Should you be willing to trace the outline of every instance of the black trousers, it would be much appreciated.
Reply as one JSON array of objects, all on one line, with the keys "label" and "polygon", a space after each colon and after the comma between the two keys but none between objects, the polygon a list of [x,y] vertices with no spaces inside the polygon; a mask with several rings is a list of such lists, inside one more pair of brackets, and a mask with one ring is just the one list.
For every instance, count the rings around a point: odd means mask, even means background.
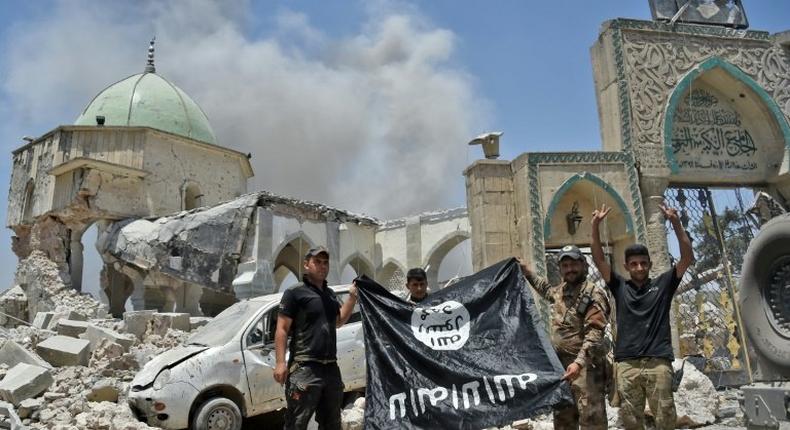
[{"label": "black trousers", "polygon": [[287,408],[285,415],[285,430],[305,430],[314,412],[319,430],[341,430],[341,412],[344,386],[341,378],[340,371],[336,363],[323,364],[314,362],[296,363],[286,380],[285,389]]}]

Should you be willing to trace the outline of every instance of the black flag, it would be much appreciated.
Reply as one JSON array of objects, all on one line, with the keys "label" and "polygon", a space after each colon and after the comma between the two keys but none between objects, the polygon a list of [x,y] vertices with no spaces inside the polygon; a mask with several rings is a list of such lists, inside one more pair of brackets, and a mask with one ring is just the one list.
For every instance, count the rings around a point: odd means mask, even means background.
[{"label": "black flag", "polygon": [[368,278],[357,278],[364,327],[367,367],[365,429],[437,428],[478,429],[509,424],[514,421],[548,411],[552,406],[572,403],[569,385],[560,379],[564,371],[545,332],[532,297],[515,258],[496,264],[431,295],[418,305],[405,302]]}]

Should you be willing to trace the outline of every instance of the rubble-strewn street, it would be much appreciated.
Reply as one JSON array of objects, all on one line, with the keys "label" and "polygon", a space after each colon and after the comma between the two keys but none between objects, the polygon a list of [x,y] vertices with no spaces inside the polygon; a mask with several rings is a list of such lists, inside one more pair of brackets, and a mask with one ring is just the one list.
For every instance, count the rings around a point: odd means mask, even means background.
[{"label": "rubble-strewn street", "polygon": [[[104,314],[102,305],[88,297],[69,293],[63,289],[51,288],[39,296],[39,303],[57,303],[61,298],[71,304],[67,307],[55,305],[53,311],[40,311],[34,318],[34,324],[0,329],[0,397],[5,403],[0,404],[5,426],[13,428],[15,422],[33,429],[75,430],[80,429],[124,430],[153,428],[137,420],[126,403],[130,383],[139,369],[154,356],[183,343],[191,330],[204,324],[208,318],[150,311],[126,312],[123,320],[97,317]],[[711,381],[687,361],[682,382],[675,396],[678,414],[678,426],[682,428],[737,428],[743,424],[737,390],[716,391]],[[365,399],[360,397],[342,411],[344,430],[362,429]],[[551,415],[516,422],[504,429],[552,429]],[[621,428],[616,408],[608,408],[609,428]],[[18,292],[10,290],[2,298],[17,300]]]}]

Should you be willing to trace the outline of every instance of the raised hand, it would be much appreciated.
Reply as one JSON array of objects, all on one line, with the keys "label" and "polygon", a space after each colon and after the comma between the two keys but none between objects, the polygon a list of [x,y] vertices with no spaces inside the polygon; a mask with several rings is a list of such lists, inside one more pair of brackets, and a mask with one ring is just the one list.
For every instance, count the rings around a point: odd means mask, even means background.
[{"label": "raised hand", "polygon": [[601,208],[595,210],[592,214],[591,220],[592,224],[596,226],[600,224],[600,223],[608,214],[612,208],[608,207],[604,204],[602,204]]},{"label": "raised hand", "polygon": [[679,215],[676,209],[668,207],[662,204],[658,206],[667,220],[674,224],[675,223],[680,221]]}]

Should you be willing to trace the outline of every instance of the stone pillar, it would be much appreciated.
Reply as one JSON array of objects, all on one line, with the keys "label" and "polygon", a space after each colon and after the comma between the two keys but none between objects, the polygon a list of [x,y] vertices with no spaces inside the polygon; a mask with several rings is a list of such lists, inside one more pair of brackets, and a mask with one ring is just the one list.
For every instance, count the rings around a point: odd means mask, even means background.
[{"label": "stone pillar", "polygon": [[327,242],[326,246],[330,254],[329,271],[327,278],[327,283],[330,285],[336,285],[340,283],[341,275],[343,268],[339,267],[340,263],[340,252],[339,229],[340,224],[337,222],[326,222],[325,225]]},{"label": "stone pillar", "polygon": [[145,287],[144,283],[145,277],[143,273],[128,266],[124,266],[120,263],[117,262],[113,264],[114,269],[119,271],[128,276],[131,281],[132,285],[131,298],[133,310],[146,310],[145,293]]},{"label": "stone pillar", "polygon": [[272,256],[273,248],[273,217],[271,212],[258,206],[255,211],[255,220],[254,231],[248,233],[246,244],[245,256],[246,260],[238,265],[237,272],[232,284],[236,298],[241,300],[260,295],[274,293],[276,288],[273,272],[274,257]]},{"label": "stone pillar", "polygon": [[199,285],[186,282],[182,282],[178,289],[179,296],[182,300],[177,301],[176,312],[183,312],[191,314],[193,316],[202,316],[204,315],[200,306],[200,301],[203,294],[203,287]]},{"label": "stone pillar", "polygon": [[161,308],[161,312],[177,312],[177,304],[178,302],[176,293],[177,287],[170,285],[162,285],[157,282],[157,287],[161,292],[163,296],[164,301]]},{"label": "stone pillar", "polygon": [[83,256],[84,247],[81,241],[82,232],[77,230],[72,230],[70,235],[69,252],[70,250],[69,259],[69,267],[70,271],[71,287],[78,292],[82,291]]},{"label": "stone pillar", "polygon": [[109,310],[113,317],[120,319],[125,311],[126,302],[133,291],[133,284],[130,278],[123,273],[118,271],[111,265],[104,264],[101,275],[101,287],[102,291],[106,296]]},{"label": "stone pillar", "polygon": [[420,216],[414,216],[406,218],[405,234],[406,238],[406,270],[417,267],[422,267],[423,262],[422,257],[421,228],[421,221]]},{"label": "stone pillar", "polygon": [[517,254],[518,235],[515,227],[513,174],[510,162],[505,160],[477,160],[465,170],[468,214],[472,234],[471,239],[473,270],[477,271],[492,264]]},{"label": "stone pillar", "polygon": [[667,180],[663,178],[655,178],[643,177],[640,182],[640,185],[644,206],[646,225],[647,246],[650,252],[651,261],[653,262],[651,277],[661,273],[670,267],[670,263],[668,251],[667,232],[665,228],[665,219],[659,207],[664,201],[664,193],[668,184]]}]

